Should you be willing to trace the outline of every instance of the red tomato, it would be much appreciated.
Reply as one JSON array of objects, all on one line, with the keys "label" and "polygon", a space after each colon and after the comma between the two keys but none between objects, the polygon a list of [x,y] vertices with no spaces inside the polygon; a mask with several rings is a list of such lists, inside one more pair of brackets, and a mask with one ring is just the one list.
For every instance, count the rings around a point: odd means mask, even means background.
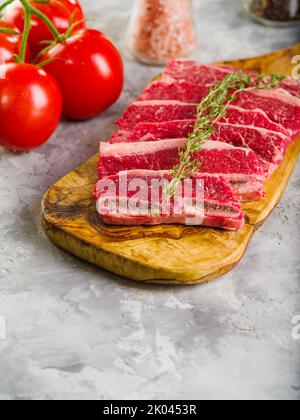
[{"label": "red tomato", "polygon": [[[14,61],[14,55],[19,55],[20,51],[20,48],[22,40],[22,36],[19,32],[18,28],[11,24],[0,20],[0,27],[8,30],[16,32],[18,34],[12,34],[0,32],[0,64],[2,64]],[[30,55],[29,48],[27,48],[26,61],[29,62],[30,60]]]},{"label": "red tomato", "polygon": [[105,35],[97,31],[88,29],[80,31],[62,43],[55,46],[39,59],[40,63],[47,62],[44,68],[55,78],[59,85],[63,96],[63,112],[67,117],[78,120],[85,120],[93,117],[105,110],[118,99],[122,91],[124,78],[123,73],[123,64],[122,59],[117,49]]},{"label": "red tomato", "polygon": [[[29,0],[30,4],[48,17],[60,33],[65,33],[69,27],[71,14],[73,16],[73,23],[78,22],[74,30],[85,28],[84,15],[81,6],[77,0]],[[29,46],[34,57],[46,46],[40,43],[46,40],[53,40],[53,36],[51,32],[42,20],[32,14],[31,21],[32,26],[29,41]],[[24,28],[24,10],[22,5],[18,0],[6,8],[3,18],[6,22],[10,22],[18,28],[22,32]]]},{"label": "red tomato", "polygon": [[62,108],[62,100],[60,91],[54,79],[43,70],[41,70],[30,64],[15,64],[12,63],[0,65],[0,145],[18,151],[27,151],[37,147],[47,141],[57,127],[61,116]]}]

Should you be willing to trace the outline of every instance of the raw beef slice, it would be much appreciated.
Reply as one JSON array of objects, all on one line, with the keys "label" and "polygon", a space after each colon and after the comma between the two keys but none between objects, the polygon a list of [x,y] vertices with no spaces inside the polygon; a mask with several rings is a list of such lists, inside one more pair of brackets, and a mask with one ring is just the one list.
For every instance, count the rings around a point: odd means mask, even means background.
[{"label": "raw beef slice", "polygon": [[139,102],[135,102],[128,107],[121,120],[116,121],[116,124],[119,125],[122,130],[131,130],[138,124],[144,122],[160,122],[195,118],[196,114],[196,104],[188,104],[177,101],[141,101]]},{"label": "raw beef slice", "polygon": [[[135,170],[108,177],[99,181],[96,186],[95,191],[95,197],[97,200],[103,198],[103,204],[97,207],[101,217],[106,224],[121,225],[147,225],[170,224],[178,223],[181,224],[200,225],[221,228],[229,230],[238,230],[245,224],[245,217],[238,201],[228,184],[222,177],[196,175],[193,179],[197,178],[203,181],[204,191],[204,208],[200,213],[201,215],[196,218],[197,214],[196,210],[191,211],[189,207],[183,205],[181,214],[174,211],[174,200],[171,200],[168,209],[171,211],[166,211],[164,191],[162,187],[158,196],[153,191],[154,185],[163,185],[165,181],[169,182],[173,179],[168,171],[143,171]],[[138,212],[129,210],[128,199],[132,198],[134,194],[138,193],[140,189],[131,189],[124,194],[124,185],[120,189],[120,182],[124,182],[126,178],[127,188],[128,191],[130,182],[134,181],[137,186],[139,180],[145,181],[148,188],[142,202],[137,203],[142,207],[142,211]],[[116,196],[108,196],[107,189],[108,182],[112,182],[116,187]],[[105,207],[106,200],[115,200],[116,208]],[[193,189],[192,194],[193,200],[195,200],[196,195]],[[185,196],[183,188],[181,197],[184,201]],[[120,208],[116,206],[122,204]]]},{"label": "raw beef slice", "polygon": [[[215,131],[211,139],[228,143],[238,147],[244,147],[249,148],[257,153],[264,161],[277,165],[282,161],[292,137],[280,133],[252,126],[248,126],[237,124],[232,124],[224,122],[234,120],[229,116],[232,112],[236,117],[239,112],[240,117],[253,113],[250,111],[238,111],[230,109],[227,117],[214,124]],[[195,120],[178,120],[159,123],[140,123],[130,132],[122,130],[114,134],[109,143],[136,142],[142,142],[155,141],[173,138],[182,138],[187,137],[193,131]],[[265,126],[272,126],[273,123],[267,124],[270,120],[262,118],[262,121],[266,122]],[[251,120],[251,115],[243,120]],[[258,115],[257,111],[252,114]]]},{"label": "raw beef slice", "polygon": [[300,79],[298,78],[288,77],[281,82],[280,87],[284,89],[294,96],[300,98]]},{"label": "raw beef slice", "polygon": [[173,138],[185,138],[193,131],[195,123],[194,119],[189,120],[177,120],[160,122],[140,123],[135,126],[132,131],[120,130],[112,135],[110,143],[135,142],[140,142],[155,141]]},{"label": "raw beef slice", "polygon": [[239,107],[231,105],[227,109],[226,116],[218,120],[219,122],[249,126],[258,128],[262,128],[268,130],[280,133],[289,138],[290,142],[292,139],[289,130],[285,129],[282,125],[276,123],[269,118],[265,112],[259,109],[250,110]]},{"label": "raw beef slice", "polygon": [[209,88],[201,85],[193,84],[184,81],[170,80],[165,80],[163,81],[156,81],[150,84],[144,92],[140,96],[138,99],[139,101],[166,100],[177,100],[182,102],[191,103],[199,103],[207,96],[209,92]]},{"label": "raw beef slice", "polygon": [[235,72],[236,70],[230,67],[211,65],[204,65],[192,60],[174,60],[169,63],[163,73],[162,78],[168,80],[171,78],[177,80],[182,80],[193,84],[204,85],[202,86],[208,85],[210,86],[224,79],[224,77]]},{"label": "raw beef slice", "polygon": [[288,129],[292,134],[294,138],[297,137],[300,132],[300,99],[288,93],[282,89],[272,89],[268,90],[264,89],[249,89],[239,93],[234,104],[248,110],[261,109],[266,113],[270,119]]},{"label": "raw beef slice", "polygon": [[[266,169],[255,153],[247,149],[234,147],[228,144],[214,141],[209,141],[204,145],[203,149],[195,154],[195,159],[198,159],[201,164],[199,171],[204,174],[215,174],[223,177],[233,185],[235,191],[242,200],[255,200],[263,196],[263,188],[262,183],[266,176]],[[140,169],[141,170],[169,170],[179,163],[179,151],[184,149],[187,139],[171,139],[157,142],[127,143],[112,144],[100,142],[99,178],[117,174],[121,171]]]},{"label": "raw beef slice", "polygon": [[[153,139],[158,139],[162,134],[165,138],[186,137],[189,133],[191,127],[195,125],[196,112],[196,104],[189,104],[176,101],[143,101],[133,103],[124,114],[122,119],[116,122],[123,131],[133,131],[132,139],[138,140],[146,135],[151,141],[150,133]],[[227,110],[225,117],[220,119],[219,122],[225,122],[233,124],[252,126],[269,130],[281,133],[288,137],[292,138],[290,131],[270,119],[265,112],[256,108],[252,110],[230,105]],[[157,123],[155,124],[146,124],[148,123]],[[177,121],[189,120],[182,122]]]},{"label": "raw beef slice", "polygon": [[238,147],[243,147],[248,148],[256,152],[258,156],[267,162],[277,165],[281,163],[284,157],[290,142],[290,138],[278,133],[260,128],[254,128],[254,127],[238,125],[222,123],[215,123],[214,128],[214,132],[211,139],[228,143]]}]

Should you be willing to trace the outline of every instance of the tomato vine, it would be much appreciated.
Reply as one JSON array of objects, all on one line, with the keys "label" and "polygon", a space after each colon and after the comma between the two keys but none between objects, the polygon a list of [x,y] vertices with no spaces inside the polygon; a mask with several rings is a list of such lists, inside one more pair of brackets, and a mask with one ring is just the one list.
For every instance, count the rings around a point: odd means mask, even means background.
[{"label": "tomato vine", "polygon": [[34,15],[40,18],[47,26],[50,30],[54,37],[55,38],[59,38],[60,34],[54,25],[48,17],[37,9],[32,6],[27,0],[20,0],[24,8],[24,15],[25,17],[24,28],[21,47],[20,51],[20,55],[16,58],[18,62],[25,63],[26,52],[31,25],[31,15]]}]

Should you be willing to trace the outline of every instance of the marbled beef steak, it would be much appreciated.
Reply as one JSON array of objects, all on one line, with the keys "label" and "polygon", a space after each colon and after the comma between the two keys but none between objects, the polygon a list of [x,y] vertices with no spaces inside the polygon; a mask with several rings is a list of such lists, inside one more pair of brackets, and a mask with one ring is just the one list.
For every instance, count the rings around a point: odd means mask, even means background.
[{"label": "marbled beef steak", "polygon": [[123,130],[132,130],[137,124],[147,122],[160,122],[191,119],[195,118],[196,114],[196,104],[186,103],[178,101],[171,101],[138,101],[131,104],[125,112],[122,119],[115,122]]},{"label": "marbled beef steak", "polygon": [[[128,187],[131,181],[137,182],[141,180],[146,182],[148,186],[147,194],[142,204],[144,210],[143,214],[134,215],[127,212],[115,211],[105,211],[104,205],[100,210],[101,216],[105,223],[117,225],[155,225],[163,223],[168,224],[172,224],[176,223],[185,224],[187,220],[194,221],[195,214],[185,207],[181,214],[176,214],[174,207],[174,199],[170,204],[170,212],[166,213],[164,210],[163,181],[172,181],[172,175],[168,171],[134,170],[117,174],[100,180],[97,184],[95,190],[95,196],[98,201],[105,193],[105,200],[115,199],[107,195],[107,181],[112,181],[117,187],[118,204],[123,201],[127,204],[126,200],[132,197],[134,193],[126,190],[127,194],[122,196],[120,185],[120,180],[125,176]],[[204,212],[196,223],[204,226],[224,228],[230,230],[236,230],[241,228],[245,222],[245,218],[239,202],[233,193],[229,185],[223,177],[194,174],[193,180],[198,179],[202,180],[204,184]],[[154,193],[153,190],[158,181],[162,186],[160,193],[153,202]],[[153,215],[152,211],[153,206],[160,210]],[[182,198],[184,198],[184,190],[182,190]]]},{"label": "marbled beef steak", "polygon": [[183,80],[192,84],[208,86],[211,86],[222,80],[229,74],[236,72],[237,70],[231,67],[212,65],[205,65],[192,60],[174,60],[169,63],[164,71],[162,76],[162,80],[169,80],[173,79],[179,81]]},{"label": "marbled beef steak", "polygon": [[[224,177],[232,186],[236,194],[243,200],[256,200],[263,196],[263,187],[262,183],[265,178],[265,167],[255,153],[247,149],[234,147],[228,144],[214,141],[209,141],[204,145],[203,149],[195,154],[195,158],[201,163],[199,170],[202,174],[213,174]],[[169,170],[179,163],[179,151],[183,149],[188,139],[182,139],[174,139],[164,140],[157,142],[123,143],[111,144],[104,142],[100,143],[99,177],[101,178],[117,174],[121,171],[129,171],[137,169],[142,170]]]},{"label": "marbled beef steak", "polygon": [[297,138],[300,132],[300,99],[292,95],[283,89],[248,89],[238,94],[236,101],[233,104],[237,105],[245,109],[253,110],[260,109],[266,113],[271,120],[281,125],[286,129],[290,131],[294,138]]},{"label": "marbled beef steak", "polygon": [[160,100],[178,100],[182,102],[191,103],[198,103],[209,94],[209,87],[190,83],[183,80],[176,81],[178,80],[169,79],[171,80],[156,81],[152,82],[146,90],[142,93],[138,99],[139,101]]},{"label": "marbled beef steak", "polygon": [[[158,122],[145,122],[139,123],[130,131],[123,130],[113,133],[110,143],[127,142],[153,141],[171,138],[178,138],[187,137],[192,131],[196,122],[194,118],[189,120],[178,120]],[[242,125],[248,127],[262,128],[264,129],[282,134],[290,140],[292,139],[289,131],[278,124],[269,119],[265,112],[261,110],[248,110],[231,105],[227,109],[226,116],[218,120],[219,123],[224,123]]]},{"label": "marbled beef steak", "polygon": [[[227,76],[237,71],[234,67],[201,64],[192,60],[173,60],[165,69],[160,79],[151,83],[116,123],[120,130],[113,134],[108,143],[101,142],[100,147],[99,175],[101,179],[112,179],[125,171],[132,175],[143,176],[147,179],[161,177],[179,163],[179,154],[185,147],[188,137],[193,131],[196,122],[197,106],[209,93],[213,87]],[[200,165],[196,176],[207,177],[215,182],[225,182],[236,200],[249,201],[257,200],[264,196],[263,184],[283,160],[288,147],[300,132],[300,82],[287,77],[280,84],[279,88],[265,89],[249,88],[239,92],[235,100],[226,110],[226,115],[213,123],[214,131],[211,137],[194,156]],[[162,214],[150,215],[150,219],[137,217],[132,215],[118,218],[108,214],[102,216],[107,223],[130,224],[184,223],[186,213],[175,219]],[[219,227],[220,225],[210,212],[200,224]],[[226,229],[237,228],[237,224],[232,224],[227,209],[223,215],[228,221],[228,225],[222,220],[222,226]],[[232,203],[227,194],[218,210],[227,208],[225,202]],[[248,73],[255,78],[255,73]],[[222,201],[219,194],[218,201]]]},{"label": "marbled beef steak", "polygon": [[[238,147],[245,147],[255,151],[262,160],[271,164],[273,169],[282,162],[288,146],[292,140],[291,137],[285,129],[281,130],[277,129],[278,125],[269,120],[265,114],[257,111],[247,111],[234,107],[230,107],[226,116],[214,124],[215,130],[210,140],[216,140],[228,143]],[[159,123],[139,123],[131,131],[121,130],[113,135],[109,143],[138,142],[156,141],[173,138],[180,138],[187,137],[193,130],[196,121],[192,119],[190,120],[181,120],[167,121]],[[249,125],[242,124],[247,121]],[[258,121],[256,127],[254,121]],[[259,127],[261,125],[269,128]],[[237,121],[234,123],[234,116]],[[271,128],[277,131],[270,131]]]}]

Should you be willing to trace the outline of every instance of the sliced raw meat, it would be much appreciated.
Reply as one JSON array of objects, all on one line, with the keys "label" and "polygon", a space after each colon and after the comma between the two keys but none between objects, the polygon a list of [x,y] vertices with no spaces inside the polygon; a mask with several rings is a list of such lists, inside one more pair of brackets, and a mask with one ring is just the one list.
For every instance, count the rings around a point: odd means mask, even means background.
[{"label": "sliced raw meat", "polygon": [[281,163],[290,143],[290,138],[283,135],[283,134],[274,132],[260,128],[254,128],[256,127],[238,125],[223,123],[214,123],[214,133],[211,139],[214,140],[226,142],[235,146],[248,148],[256,152],[259,157],[265,161],[276,165]]},{"label": "sliced raw meat", "polygon": [[[166,199],[163,183],[172,181],[172,177],[168,171],[140,171],[134,170],[121,173],[99,181],[95,189],[95,198],[104,200],[97,207],[104,223],[116,225],[151,225],[176,223],[192,225],[200,225],[221,228],[229,230],[238,230],[245,224],[245,217],[238,201],[230,187],[222,177],[195,175],[193,181],[197,178],[203,182],[204,205],[198,214],[196,206],[196,187],[192,191],[191,197],[194,206],[193,210],[185,203],[179,212],[174,200],[169,200],[169,205],[164,204]],[[141,181],[144,188],[142,196],[138,203],[138,211],[130,206],[130,199],[140,192]],[[107,192],[111,181],[115,187],[116,196]],[[183,203],[186,197],[184,187],[181,196]],[[113,201],[115,206],[110,205]]]},{"label": "sliced raw meat", "polygon": [[183,80],[190,83],[194,84],[203,85],[212,85],[224,79],[227,75],[235,72],[236,70],[230,67],[211,65],[204,65],[192,60],[175,60],[170,62],[163,73],[162,79],[167,79],[172,78],[176,80]]},{"label": "sliced raw meat", "polygon": [[[189,104],[176,101],[143,101],[133,103],[124,114],[123,119],[117,121],[122,130],[133,131],[133,135],[131,137],[132,141],[137,141],[147,135],[148,140],[181,137],[186,137],[190,132],[190,127],[194,126],[196,114],[196,104]],[[251,107],[251,103],[244,101],[246,104],[244,108],[232,105],[228,107],[226,116],[218,121],[233,124],[246,125],[253,126],[281,133],[287,136],[291,137],[291,131],[269,118],[266,112],[257,108],[247,109],[246,106]],[[295,119],[292,126],[300,125]],[[158,123],[156,124],[146,124],[148,123]],[[118,134],[113,136],[117,138]],[[183,122],[181,120],[189,120]],[[288,95],[289,99],[292,96]]]},{"label": "sliced raw meat", "polygon": [[142,101],[140,102],[135,102],[129,106],[129,108],[125,112],[122,119],[117,121],[116,124],[119,125],[122,130],[131,130],[138,124],[142,122],[159,122],[195,118],[196,114],[196,104],[189,104],[176,101]]},{"label": "sliced raw meat", "polygon": [[226,116],[217,121],[232,124],[236,124],[261,128],[272,131],[280,133],[290,138],[290,142],[292,139],[289,130],[285,129],[282,125],[276,123],[269,118],[265,112],[259,109],[250,110],[239,107],[231,105],[227,108]]},{"label": "sliced raw meat", "polygon": [[[202,150],[195,154],[195,159],[198,159],[201,164],[199,171],[204,174],[214,174],[224,176],[228,182],[231,182],[234,187],[235,192],[244,200],[254,200],[263,196],[263,190],[262,183],[266,176],[266,169],[256,154],[248,149],[234,147],[228,144],[215,141],[207,141]],[[173,168],[179,161],[179,151],[184,149],[187,139],[172,139],[156,142],[126,143],[112,144],[100,142],[100,150],[99,173],[100,178],[116,174],[121,171],[138,169],[147,170],[168,170]]]},{"label": "sliced raw meat", "polygon": [[[300,124],[299,120],[300,108],[300,82],[291,78],[286,78],[281,84],[282,88],[276,89],[249,89],[239,94],[235,104],[247,109],[255,110],[260,109],[266,113],[271,120],[281,125],[288,130],[296,137],[300,132]],[[221,80],[227,75],[235,71],[233,68],[221,66],[208,66],[187,60],[175,60],[168,65],[163,76],[167,82],[171,78],[181,82],[183,81],[195,85],[210,86]],[[181,90],[172,92],[172,99],[181,100]],[[185,92],[192,90],[186,86]],[[187,97],[185,93],[185,101],[190,102]],[[169,97],[164,96],[165,100]],[[197,99],[196,103],[200,103]]]},{"label": "sliced raw meat", "polygon": [[[152,141],[160,140],[161,138],[156,139],[156,136],[150,133],[146,133],[141,135],[137,135],[135,129],[132,131],[120,130],[116,132],[113,133],[111,138],[109,141],[110,144],[123,143],[145,142]],[[151,125],[153,123],[142,123],[135,127],[137,127],[141,125],[143,126],[149,124]],[[165,137],[170,139],[170,136]],[[182,137],[184,136],[179,136]]]},{"label": "sliced raw meat", "polygon": [[193,84],[184,81],[170,80],[156,81],[150,84],[148,88],[144,91],[138,99],[139,101],[166,100],[177,100],[182,102],[191,103],[200,103],[202,99],[206,97],[209,92],[209,88],[201,85]]},{"label": "sliced raw meat", "polygon": [[267,114],[270,119],[281,125],[292,132],[295,138],[300,132],[300,99],[291,95],[282,89],[272,89],[268,90],[264,89],[250,89],[244,91],[237,95],[237,100],[233,103],[245,109],[253,110],[254,109],[261,109]]},{"label": "sliced raw meat", "polygon": [[189,120],[182,120],[166,121],[158,123],[153,122],[147,123],[140,123],[134,127],[132,131],[121,130],[113,134],[110,143],[135,142],[142,142],[162,140],[166,139],[175,138],[185,138],[193,131],[195,123],[194,119]]},{"label": "sliced raw meat", "polygon": [[[132,131],[121,130],[113,134],[110,143],[149,141],[154,141],[172,138],[180,138],[187,137],[192,131],[196,122],[194,118],[190,120],[184,120],[164,121],[159,123],[155,122],[145,123],[140,123],[135,126]],[[226,117],[220,119],[219,122],[224,123],[244,125],[254,127],[261,128],[283,134],[287,140],[291,141],[291,137],[288,130],[270,120],[264,112],[259,110],[252,111],[233,106],[229,106],[227,112]]]},{"label": "sliced raw meat", "polygon": [[297,79],[290,77],[288,77],[281,82],[280,86],[294,96],[300,98],[300,80],[298,77]]},{"label": "sliced raw meat", "polygon": [[[276,124],[271,122],[268,118],[256,112],[241,110],[239,108],[231,107],[226,118],[223,118],[221,123],[214,123],[215,131],[211,139],[225,142],[238,147],[244,147],[249,148],[254,151],[265,161],[277,165],[282,161],[292,137],[280,133],[252,126],[246,126],[238,124],[230,124],[224,121],[232,121],[237,120],[251,123],[260,116],[261,125],[271,126]],[[114,134],[110,143],[135,142],[145,142],[161,140],[173,138],[186,138],[193,130],[195,120],[181,120],[158,123],[140,123],[130,132],[124,131],[120,131]]]},{"label": "sliced raw meat", "polygon": [[[202,99],[208,94],[208,88],[180,81],[170,82],[159,81],[152,83],[146,91],[139,98],[140,101],[166,100],[173,100],[193,104],[200,103]],[[263,110],[256,109],[249,113],[249,110],[239,107],[231,106],[228,109],[227,114],[223,122],[227,122],[245,125],[252,125],[258,127],[265,128],[269,130],[281,132],[286,135],[289,135],[289,131],[279,124],[278,124],[271,120]],[[295,90],[298,90],[299,96],[300,99],[300,84],[296,81]]]},{"label": "sliced raw meat", "polygon": [[183,149],[187,141],[184,137],[183,139],[166,140],[159,142],[152,142],[127,143],[111,144],[104,142],[100,142],[100,150],[99,173],[100,178],[116,174],[121,171],[140,169],[147,170],[168,170],[173,168],[178,163],[179,155],[179,151]]}]

